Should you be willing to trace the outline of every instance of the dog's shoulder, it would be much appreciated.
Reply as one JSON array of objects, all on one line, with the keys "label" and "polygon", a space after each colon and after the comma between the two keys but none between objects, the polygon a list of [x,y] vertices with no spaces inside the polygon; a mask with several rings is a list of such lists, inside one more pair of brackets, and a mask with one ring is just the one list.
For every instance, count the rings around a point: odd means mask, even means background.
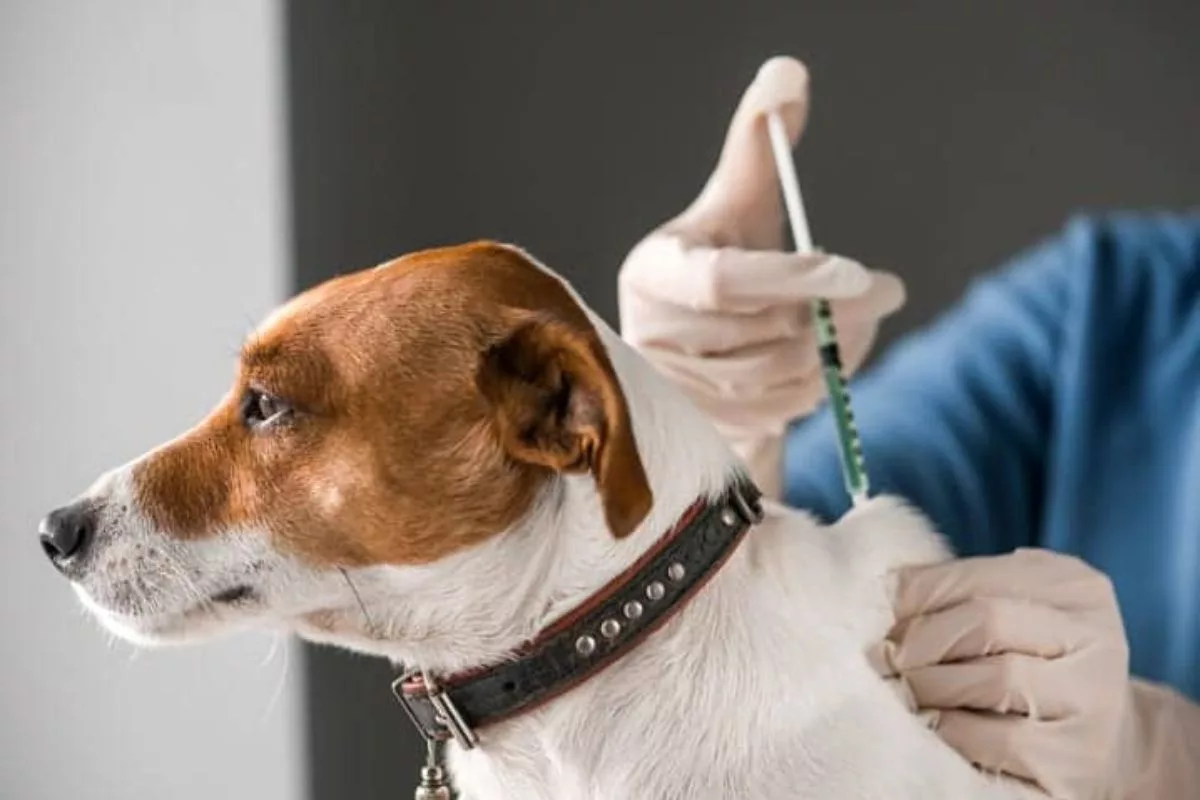
[{"label": "dog's shoulder", "polygon": [[950,550],[927,517],[898,497],[882,496],[867,501],[827,526],[808,513],[770,503],[765,504],[766,516],[753,540],[754,562],[782,591],[781,603],[805,615],[815,612],[826,622],[837,620],[839,629],[849,632],[859,644],[871,645],[884,636],[894,620],[892,609],[895,587],[895,571],[899,568],[940,562],[950,557]]},{"label": "dog's shoulder", "polygon": [[878,496],[856,507],[831,524],[823,524],[811,514],[769,501],[764,503],[765,519],[761,525],[760,544],[775,556],[793,550],[803,550],[804,560],[827,562],[838,571],[845,570],[859,577],[883,577],[899,568],[943,561],[951,556],[950,548],[925,515],[902,499],[894,496]]},{"label": "dog's shoulder", "polygon": [[883,576],[899,568],[941,562],[952,556],[949,546],[927,517],[912,505],[897,496],[878,496],[852,509],[828,529],[832,545],[838,557],[853,566],[855,570],[876,576]]}]

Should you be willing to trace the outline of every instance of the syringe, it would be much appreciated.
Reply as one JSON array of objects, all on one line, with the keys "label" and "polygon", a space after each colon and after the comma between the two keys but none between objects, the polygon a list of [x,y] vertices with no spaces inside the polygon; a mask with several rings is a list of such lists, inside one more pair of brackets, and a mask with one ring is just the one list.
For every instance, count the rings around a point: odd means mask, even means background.
[{"label": "syringe", "polygon": [[[828,299],[815,299],[811,306],[824,379],[836,427],[844,481],[853,503],[857,505],[868,498],[869,486],[860,437],[854,419],[847,383],[842,370],[836,329]],[[792,155],[792,146],[782,117],[778,109],[766,111],[766,120],[776,167],[796,252],[809,254],[814,248]],[[776,58],[764,64],[763,71],[804,69],[797,61],[785,58]]]}]

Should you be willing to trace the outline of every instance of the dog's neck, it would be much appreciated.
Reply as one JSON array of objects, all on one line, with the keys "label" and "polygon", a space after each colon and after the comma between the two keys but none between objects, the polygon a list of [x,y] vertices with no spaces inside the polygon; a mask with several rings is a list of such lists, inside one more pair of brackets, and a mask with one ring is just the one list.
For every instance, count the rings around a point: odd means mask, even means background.
[{"label": "dog's neck", "polygon": [[598,318],[594,320],[625,393],[639,449],[654,495],[653,508],[635,532],[619,542],[609,533],[595,486],[589,475],[552,480],[523,521],[481,545],[425,567],[377,567],[349,573],[345,607],[331,618],[330,631],[303,630],[310,636],[444,674],[491,664],[505,658],[557,618],[573,609],[653,546],[699,496],[718,497],[740,468],[738,459],[701,413]]}]

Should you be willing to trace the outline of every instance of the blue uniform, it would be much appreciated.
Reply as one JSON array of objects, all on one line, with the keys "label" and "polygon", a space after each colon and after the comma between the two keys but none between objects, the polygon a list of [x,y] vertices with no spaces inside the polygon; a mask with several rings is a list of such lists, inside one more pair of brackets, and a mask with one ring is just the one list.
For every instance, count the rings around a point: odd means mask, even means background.
[{"label": "blue uniform", "polygon": [[[1058,235],[1016,258],[1007,268],[975,284],[961,303],[929,328],[900,342],[879,365],[854,383],[853,397],[873,492],[903,495],[928,515],[962,555],[1003,553],[1020,546],[1038,546],[1078,555],[1113,578],[1127,629],[1135,675],[1167,683],[1200,701],[1200,215],[1117,215],[1074,220]],[[785,451],[786,501],[831,520],[848,509],[831,420],[825,410],[791,428]]]}]

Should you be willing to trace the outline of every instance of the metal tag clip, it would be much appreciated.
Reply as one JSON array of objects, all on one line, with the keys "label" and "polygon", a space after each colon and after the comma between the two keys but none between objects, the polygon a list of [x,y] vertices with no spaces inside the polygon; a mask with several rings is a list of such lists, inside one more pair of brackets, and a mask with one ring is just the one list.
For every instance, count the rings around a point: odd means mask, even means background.
[{"label": "metal tag clip", "polygon": [[427,687],[429,699],[438,713],[438,720],[451,734],[461,747],[465,750],[473,749],[478,743],[477,736],[471,727],[467,724],[450,698],[440,688],[435,685]]},{"label": "metal tag clip", "polygon": [[406,684],[416,679],[420,679],[423,692],[435,714],[434,723],[439,726],[465,750],[473,749],[478,743],[478,737],[472,728],[467,723],[449,696],[426,674],[419,671],[412,671],[396,679],[392,685],[392,691],[414,725],[427,741],[440,741],[445,738],[428,729],[412,706],[413,699],[403,690]]},{"label": "metal tag clip", "polygon": [[427,754],[426,763],[420,772],[420,781],[414,792],[414,800],[453,800],[452,790],[448,781],[441,749],[442,743],[430,738],[427,742]]}]

